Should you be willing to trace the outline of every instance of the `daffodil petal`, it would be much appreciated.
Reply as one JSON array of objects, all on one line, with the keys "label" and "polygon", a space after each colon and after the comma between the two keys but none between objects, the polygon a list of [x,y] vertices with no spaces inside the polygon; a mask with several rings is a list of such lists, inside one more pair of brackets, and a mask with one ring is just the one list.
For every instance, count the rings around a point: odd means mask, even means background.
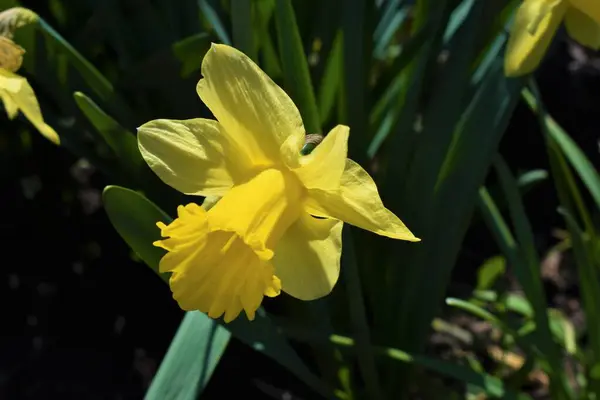
[{"label": "daffodil petal", "polygon": [[1,89],[0,90],[0,97],[3,103],[6,112],[9,118],[9,119],[13,119],[17,116],[18,112],[18,106],[16,103],[7,92]]},{"label": "daffodil petal", "polygon": [[600,24],[600,2],[597,0],[570,0],[571,5],[581,11]]},{"label": "daffodil petal", "polygon": [[8,115],[14,117],[16,114],[15,109],[19,109],[41,134],[55,144],[59,144],[60,140],[58,135],[51,126],[45,123],[37,99],[33,90],[26,79],[5,69],[0,69],[0,88],[3,92],[2,99],[7,109]]},{"label": "daffodil petal", "polygon": [[518,10],[511,28],[511,32],[506,51],[504,68],[507,76],[518,76],[528,74],[537,68],[544,56],[556,31],[562,20],[568,7],[568,0],[525,0]]},{"label": "daffodil petal", "polygon": [[227,151],[227,144],[223,141],[222,129],[217,121],[199,118],[187,120],[172,120],[162,119],[150,121],[138,128],[138,141],[139,149],[143,157],[152,170],[159,176],[162,181],[184,194],[206,196],[223,195],[234,183],[234,177],[241,174],[235,166],[235,153]]},{"label": "daffodil petal", "polygon": [[346,163],[349,128],[343,125],[338,125],[328,133],[320,144],[309,154],[300,158],[300,167],[294,170],[307,189],[314,189],[332,190],[339,187],[341,177]]},{"label": "daffodil petal", "polygon": [[584,46],[594,49],[600,49],[600,24],[578,9],[571,6],[567,11],[565,17],[565,23],[567,31],[571,37]]},{"label": "daffodil petal", "polygon": [[316,219],[305,212],[295,223],[290,226],[278,243],[273,260],[276,275],[281,280],[282,290],[292,296],[302,300],[313,300],[324,296],[331,292],[339,277],[342,240],[341,234],[343,223],[337,220],[329,219]]},{"label": "daffodil petal", "polygon": [[224,133],[230,143],[247,157],[253,165],[266,166],[282,163],[282,153],[286,158],[293,154],[298,158],[305,132],[299,111],[289,96],[268,77],[250,58],[234,48],[224,45],[213,44],[205,56],[201,67],[204,78],[199,81],[197,88],[198,94],[224,128]]},{"label": "daffodil petal", "polygon": [[410,241],[419,241],[396,215],[384,207],[380,197],[375,183],[366,171],[352,160],[347,159],[345,169],[341,179],[340,189],[328,191],[317,189],[308,190],[308,198],[305,205],[306,209],[313,215],[324,217],[334,218],[387,237]]}]

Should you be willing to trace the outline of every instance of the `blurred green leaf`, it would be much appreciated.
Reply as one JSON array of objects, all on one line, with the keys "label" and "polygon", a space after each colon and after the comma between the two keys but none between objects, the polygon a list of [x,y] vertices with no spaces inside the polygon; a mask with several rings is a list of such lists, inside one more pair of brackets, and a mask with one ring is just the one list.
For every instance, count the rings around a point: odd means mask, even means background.
[{"label": "blurred green leaf", "polygon": [[342,82],[343,56],[342,48],[343,44],[343,37],[340,30],[334,40],[332,49],[329,53],[326,63],[325,70],[322,77],[318,93],[318,98],[319,114],[321,118],[321,125],[325,124],[331,115],[334,108],[335,102],[340,91]]},{"label": "blurred green leaf", "polygon": [[166,399],[179,400],[194,400],[198,398],[206,387],[226,348],[231,335],[229,331],[198,311],[186,313],[152,382],[145,396],[145,400],[162,400]]},{"label": "blurred green leaf", "polygon": [[269,30],[269,26],[275,7],[275,0],[262,0],[264,1],[254,2],[256,14],[258,34],[258,48],[261,53],[262,65],[264,70],[271,78],[275,80],[280,78],[282,74],[279,56],[276,51],[272,36]]},{"label": "blurred green leaf", "polygon": [[205,54],[210,47],[211,37],[206,33],[199,33],[194,35],[193,35],[172,44],[172,50],[175,56],[182,64],[181,77],[185,78],[189,76],[194,72],[199,71]]},{"label": "blurred green leaf", "polygon": [[[531,398],[527,395],[523,393],[516,393],[505,388],[501,379],[484,373],[480,373],[468,368],[455,363],[448,362],[424,356],[411,354],[395,348],[383,347],[375,347],[375,350],[379,356],[385,357],[396,361],[418,365],[440,374],[457,380],[461,382],[472,384],[484,390],[490,396],[494,398],[513,399],[525,400]],[[337,335],[331,336],[331,341],[337,345],[347,347],[354,347],[355,341],[351,338]]]},{"label": "blurred green leaf", "polygon": [[401,0],[393,0],[386,3],[386,8],[373,34],[373,40],[375,44],[373,54],[376,59],[384,60],[391,46],[390,45],[395,34],[405,21],[410,20],[411,4],[400,4]]},{"label": "blurred green leaf", "polygon": [[[573,217],[564,209],[559,210],[564,217],[567,223],[570,233],[578,269],[579,282],[586,319],[587,334],[590,345],[591,354],[588,361],[589,365],[595,365],[600,363],[600,275],[597,268],[590,256],[590,242]],[[600,396],[600,377],[594,377],[590,375],[590,388],[593,393]]]},{"label": "blurred green leaf", "polygon": [[498,318],[494,315],[481,307],[470,302],[459,299],[453,298],[446,298],[446,304],[452,307],[456,307],[488,322],[502,331],[506,333],[509,333],[514,335],[514,331],[505,324]]},{"label": "blurred green leaf", "polygon": [[527,296],[534,309],[534,318],[537,336],[540,342],[539,346],[547,358],[550,365],[551,385],[557,393],[565,398],[570,398],[570,388],[567,383],[563,368],[559,351],[552,339],[546,307],[546,297],[542,282],[539,259],[535,246],[531,227],[520,198],[518,187],[515,180],[503,160],[498,157],[495,162],[495,167],[508,202],[511,218],[519,244],[519,252],[522,262],[515,265],[515,273]]},{"label": "blurred green leaf", "polygon": [[218,14],[208,0],[198,0],[198,5],[204,18],[206,19],[215,32],[220,41],[224,44],[231,45],[232,43],[230,38],[225,27]]},{"label": "blurred green leaf", "polygon": [[[405,331],[419,348],[424,344],[425,330],[438,309],[444,295],[475,205],[478,189],[484,180],[494,155],[518,100],[522,82],[518,80],[507,80],[503,72],[503,55],[499,53],[492,71],[486,78],[463,114],[455,129],[453,143],[447,155],[435,188],[435,200],[430,218],[431,225],[427,231],[415,231],[416,235],[424,238],[422,248],[402,246],[404,262],[412,263],[412,277],[407,274],[398,276],[398,287],[403,282],[411,282],[412,294],[428,293],[428,297],[420,297],[418,305],[410,301],[402,304],[411,321],[397,324],[399,330],[407,324],[411,326],[411,330]],[[425,205],[415,203],[413,207],[422,207]],[[420,252],[412,256],[409,251]],[[418,307],[419,313],[411,312]],[[436,275],[436,279],[429,278]]]},{"label": "blurred green leaf", "polygon": [[236,0],[231,2],[232,27],[233,31],[233,43],[235,47],[247,55],[248,57],[257,62],[256,49],[254,43],[254,32],[252,26],[252,4],[251,0]]},{"label": "blurred green leaf", "polygon": [[118,186],[107,186],[103,192],[103,203],[110,221],[119,234],[144,262],[158,274],[163,280],[168,281],[169,274],[159,272],[158,262],[166,252],[161,248],[153,246],[153,242],[161,239],[160,231],[155,224],[159,221],[168,224],[173,220],[157,206],[138,192]]},{"label": "blurred green leaf", "polygon": [[567,353],[573,356],[577,353],[576,332],[572,322],[561,311],[554,309],[549,309],[548,314],[551,331],[556,341],[563,346]]},{"label": "blurred green leaf", "polygon": [[372,352],[370,330],[366,315],[365,302],[362,293],[361,280],[352,238],[351,228],[346,224],[343,229],[344,252],[342,254],[342,269],[347,287],[348,299],[348,303],[350,310],[350,316],[352,327],[356,337],[357,352],[359,361],[359,368],[366,385],[367,392],[370,399],[376,400],[384,398]]},{"label": "blurred green leaf", "polygon": [[[600,210],[600,176],[585,154],[576,143],[556,122],[550,115],[543,113],[543,119],[550,136],[559,146],[569,161],[572,166],[577,172],[592,196],[599,210]],[[536,112],[538,109],[538,105],[533,94],[528,89],[524,89],[523,96],[530,108]]]},{"label": "blurred green leaf", "polygon": [[124,172],[136,180],[140,180],[142,175],[147,168],[145,163],[138,149],[137,141],[135,135],[124,128],[116,121],[102,110],[91,99],[81,92],[74,92],[74,98],[79,108],[101,135],[113,152],[122,167]]},{"label": "blurred green leaf", "polygon": [[301,36],[297,24],[291,0],[276,0],[275,16],[279,46],[279,53],[281,58],[285,83],[285,87],[293,100],[298,107],[302,116],[305,128],[307,133],[312,134],[321,133],[322,131],[316,103],[308,67],[307,58],[304,50]]},{"label": "blurred green leaf", "polygon": [[476,288],[479,290],[483,290],[491,288],[499,277],[505,273],[506,269],[506,259],[502,256],[495,256],[485,261],[483,265],[478,269],[477,276],[477,284]]},{"label": "blurred green leaf", "polygon": [[532,170],[524,173],[518,177],[517,183],[522,194],[524,194],[528,191],[534,186],[548,178],[548,172],[540,169],[535,169],[537,170]]},{"label": "blurred green leaf", "polygon": [[342,71],[343,81],[341,101],[344,107],[344,113],[341,121],[350,127],[354,133],[348,145],[349,157],[362,164],[366,157],[366,146],[368,142],[368,116],[367,109],[368,105],[367,94],[368,71],[365,65],[367,58],[371,54],[367,50],[367,45],[371,41],[365,41],[365,37],[370,38],[366,30],[367,19],[370,15],[370,9],[372,2],[364,0],[345,0],[342,10],[342,30],[343,34],[342,41],[343,67]]},{"label": "blurred green leaf", "polygon": [[[379,85],[384,85],[380,95],[371,109],[369,117],[369,125],[374,134],[368,147],[367,154],[372,160],[395,126],[404,120],[400,111],[404,109],[403,105],[408,101],[417,101],[419,85],[413,85],[413,74],[417,74],[412,65],[413,61],[433,32],[433,24],[429,23],[412,35],[402,47],[400,54],[393,62],[389,69],[394,74],[390,77],[382,77]],[[379,93],[376,87],[372,92]],[[407,65],[412,68],[407,69]]]},{"label": "blurred green leaf", "polygon": [[530,318],[533,316],[533,310],[530,303],[522,295],[514,293],[504,293],[500,298],[496,292],[488,290],[476,290],[472,293],[475,299],[491,303],[496,303],[504,309],[521,315]]},{"label": "blurred green leaf", "polygon": [[450,16],[448,23],[445,30],[443,39],[444,43],[448,43],[452,39],[459,29],[466,21],[473,9],[475,1],[473,0],[464,0],[456,7]]}]

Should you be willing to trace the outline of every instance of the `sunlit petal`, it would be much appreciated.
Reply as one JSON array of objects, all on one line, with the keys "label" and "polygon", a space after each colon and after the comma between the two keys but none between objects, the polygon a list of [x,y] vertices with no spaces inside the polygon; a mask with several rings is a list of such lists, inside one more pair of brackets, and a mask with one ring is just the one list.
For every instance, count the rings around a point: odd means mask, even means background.
[{"label": "sunlit petal", "polygon": [[567,31],[571,37],[584,46],[594,49],[600,49],[600,24],[578,9],[571,6],[567,11],[565,17],[565,23]]},{"label": "sunlit petal", "polygon": [[349,130],[347,126],[339,125],[332,129],[320,144],[309,154],[300,158],[300,167],[295,171],[306,188],[311,189],[319,189],[328,190],[337,189],[340,183],[340,179],[343,173],[346,161]]},{"label": "sunlit petal", "polygon": [[233,146],[245,154],[252,164],[265,166],[292,161],[286,159],[292,156],[297,157],[303,142],[305,132],[299,111],[287,94],[278,86],[248,57],[234,48],[224,45],[213,44],[205,56],[202,65],[202,73],[204,77],[197,85],[198,94],[224,128],[224,133]]},{"label": "sunlit petal", "polygon": [[571,5],[581,11],[600,24],[600,1],[596,0],[569,0]]},{"label": "sunlit petal", "polygon": [[410,231],[399,218],[385,207],[381,200],[375,183],[366,171],[356,163],[348,159],[341,180],[341,187],[337,190],[328,191],[317,189],[309,190],[306,205],[308,211],[313,215],[337,219],[387,237],[410,241],[420,241]]},{"label": "sunlit petal", "polygon": [[167,184],[179,191],[186,194],[208,196],[224,194],[234,183],[235,178],[239,178],[243,174],[236,163],[235,153],[229,151],[221,133],[221,127],[217,121],[205,119],[177,120],[168,120],[152,120],[138,128],[138,143],[140,151],[145,160],[152,170]]},{"label": "sunlit petal", "polygon": [[9,116],[16,116],[15,109],[18,108],[43,136],[56,144],[60,143],[59,137],[52,127],[45,123],[36,97],[33,90],[26,79],[7,70],[0,68],[0,89],[3,93],[1,97],[5,105],[8,105],[7,112]]},{"label": "sunlit petal", "polygon": [[342,242],[341,234],[343,222],[331,219],[316,219],[305,212],[295,223],[290,226],[276,247],[273,262],[275,269],[275,275],[281,279],[282,285],[282,290],[292,296],[302,300],[313,300],[324,296],[331,292],[339,277]]},{"label": "sunlit petal", "polygon": [[518,10],[511,28],[510,37],[507,46],[505,58],[505,72],[507,76],[517,76],[527,74],[535,70],[543,58],[564,16],[568,6],[568,0],[525,0]]}]

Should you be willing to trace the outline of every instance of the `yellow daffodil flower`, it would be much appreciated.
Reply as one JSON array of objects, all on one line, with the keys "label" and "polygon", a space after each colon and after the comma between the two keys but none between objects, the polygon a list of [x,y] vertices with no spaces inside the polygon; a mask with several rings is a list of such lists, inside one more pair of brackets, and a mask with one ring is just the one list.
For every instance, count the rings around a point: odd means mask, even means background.
[{"label": "yellow daffodil flower", "polygon": [[35,94],[26,78],[16,74],[22,63],[25,51],[11,40],[14,31],[23,26],[36,21],[39,17],[30,10],[20,7],[14,7],[0,12],[0,49],[0,97],[9,119],[14,119],[20,110],[42,135],[57,145],[60,141],[59,137],[52,127],[45,123]]},{"label": "yellow daffodil flower", "polygon": [[26,78],[20,76],[15,73],[20,67],[22,62],[23,49],[8,38],[0,36],[0,96],[9,119],[14,119],[20,110],[42,135],[54,143],[59,144],[60,140],[55,130],[44,122],[37,99],[33,91]]},{"label": "yellow daffodil flower", "polygon": [[510,77],[525,75],[535,70],[540,63],[562,21],[564,21],[568,34],[575,40],[585,46],[595,49],[600,49],[600,0],[524,0],[518,10],[511,28],[510,36],[505,57],[505,74]]},{"label": "yellow daffodil flower", "polygon": [[161,119],[148,122],[138,129],[139,150],[148,164],[165,183],[186,194],[209,197],[222,196],[211,208],[200,207],[194,203],[178,207],[178,217],[169,225],[158,223],[164,239],[154,243],[169,252],[160,260],[160,272],[171,272],[170,287],[180,307],[186,310],[199,310],[214,318],[222,316],[227,323],[237,317],[243,309],[251,321],[264,296],[277,296],[281,290],[299,299],[310,300],[324,296],[332,290],[338,278],[340,266],[342,221],[394,239],[419,241],[394,214],[384,207],[374,182],[365,170],[346,157],[349,128],[341,125],[336,126],[308,156],[300,155],[305,133],[300,113],[290,98],[248,57],[231,47],[213,44],[202,62],[202,78],[197,85],[197,93],[219,122],[207,119],[173,120]]}]

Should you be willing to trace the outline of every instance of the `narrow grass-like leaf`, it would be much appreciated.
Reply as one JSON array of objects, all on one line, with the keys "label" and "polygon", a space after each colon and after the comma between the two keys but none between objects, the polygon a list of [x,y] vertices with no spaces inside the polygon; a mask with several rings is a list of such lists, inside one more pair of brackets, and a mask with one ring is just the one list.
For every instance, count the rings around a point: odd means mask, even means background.
[{"label": "narrow grass-like leaf", "polygon": [[349,143],[349,156],[361,164],[365,160],[366,154],[368,120],[367,107],[367,87],[368,77],[365,62],[370,53],[366,51],[366,46],[370,41],[365,42],[366,33],[366,20],[369,15],[371,2],[364,0],[344,0],[342,23],[343,37],[343,53],[344,65],[343,72],[344,82],[342,96],[345,107],[344,120],[343,122],[350,126],[354,133]]},{"label": "narrow grass-like leaf", "polygon": [[[409,353],[396,348],[379,346],[373,346],[373,351],[378,358],[390,360],[422,367],[428,370],[456,380],[460,382],[474,385],[484,390],[486,394],[493,398],[531,400],[527,394],[514,392],[507,388],[505,386],[501,379],[488,374],[482,373],[456,363],[452,363],[434,358]],[[317,343],[323,339],[320,335],[316,335],[313,331],[306,327],[302,329],[286,330],[287,335],[297,340],[313,344]],[[331,335],[328,339],[332,343],[341,348],[345,348],[349,351],[358,351],[356,340],[350,337],[339,335]]]},{"label": "narrow grass-like leaf", "polygon": [[546,309],[547,308],[545,292],[542,283],[539,258],[535,246],[532,231],[519,194],[518,187],[508,168],[502,159],[498,157],[495,162],[495,167],[508,202],[509,210],[519,244],[520,255],[524,262],[516,265],[515,272],[534,310],[534,319],[536,326],[537,337],[540,341],[539,346],[546,356],[549,363],[551,378],[551,385],[558,395],[569,398],[570,388],[566,383],[559,350],[553,341]]},{"label": "narrow grass-like leaf", "polygon": [[[116,186],[109,186],[104,190],[103,197],[105,208],[111,222],[119,234],[140,257],[143,261],[155,271],[167,282],[169,274],[160,274],[158,270],[160,258],[164,255],[165,251],[152,245],[154,241],[160,239],[160,231],[155,225],[157,221],[170,222],[171,218],[145,197],[139,193],[128,189]],[[330,389],[308,369],[285,338],[271,321],[263,309],[259,307],[254,321],[249,321],[242,315],[227,325],[217,320],[236,337],[254,349],[263,353],[286,368],[318,393],[327,398],[332,398]],[[204,314],[200,314],[205,318],[210,318]]]},{"label": "narrow grass-like leaf", "polygon": [[[587,334],[589,341],[592,354],[588,361],[588,365],[593,366],[600,363],[600,275],[590,256],[591,244],[589,240],[579,226],[574,218],[564,209],[560,210],[567,223],[570,233],[578,269],[579,281],[586,318]],[[589,384],[591,391],[597,395],[600,395],[600,377],[595,377],[590,374],[588,378],[591,382]]]},{"label": "narrow grass-like leaf", "polygon": [[252,4],[251,0],[237,0],[231,2],[232,29],[233,31],[233,43],[235,47],[244,53],[257,63],[256,49],[254,43],[254,34],[252,26]]},{"label": "narrow grass-like leaf", "polygon": [[[385,76],[380,79],[381,83],[376,86],[385,85],[380,91],[377,87],[371,92],[381,94],[371,109],[369,120],[370,130],[375,132],[369,144],[367,154],[370,160],[375,156],[394,128],[404,133],[405,125],[398,125],[404,120],[404,113],[400,113],[400,110],[406,110],[403,105],[411,101],[416,101],[420,92],[420,85],[413,84],[414,79],[422,75],[412,76],[418,72],[412,63],[419,52],[426,42],[433,31],[433,23],[428,23],[414,34],[403,46],[400,54],[388,69],[394,73],[389,77]],[[408,66],[412,67],[408,70],[404,70]]]},{"label": "narrow grass-like leaf", "polygon": [[[448,13],[447,0],[436,1],[435,7],[431,6],[430,1],[418,2],[414,24],[417,33],[424,32],[424,42],[419,46],[417,55],[403,72],[398,83],[405,87],[397,100],[400,107],[398,120],[391,132],[394,135],[390,142],[390,154],[394,155],[389,160],[387,167],[386,178],[384,188],[384,196],[387,200],[392,210],[399,210],[403,208],[403,190],[398,190],[398,185],[403,184],[406,180],[409,169],[410,162],[413,156],[415,140],[415,125],[419,111],[421,97],[426,86],[428,68],[437,56],[437,45],[439,44]],[[378,142],[382,143],[385,138],[379,138]]]},{"label": "narrow grass-like leaf", "polygon": [[[592,196],[599,210],[600,210],[600,176],[598,172],[594,167],[585,154],[575,142],[560,126],[550,115],[544,113],[543,120],[545,121],[546,127],[550,136],[559,146],[572,166],[577,172]],[[523,92],[523,97],[532,110],[537,111],[538,105],[533,94],[526,88]]]},{"label": "narrow grass-like leaf", "polygon": [[74,97],[75,101],[79,108],[104,139],[113,152],[119,162],[123,168],[124,172],[128,174],[134,179],[138,180],[142,178],[141,175],[146,169],[146,165],[138,149],[137,141],[135,135],[124,128],[116,121],[102,110],[96,103],[84,94],[80,92],[75,92]]},{"label": "narrow grass-like leaf", "polygon": [[231,45],[231,40],[224,25],[219,16],[212,6],[208,0],[198,0],[198,5],[203,15],[212,27],[220,41],[224,44]]},{"label": "narrow grass-like leaf", "polygon": [[404,190],[412,196],[405,196],[404,207],[411,211],[411,226],[425,234],[424,228],[427,224],[426,219],[432,215],[430,211],[435,198],[434,192],[437,181],[448,150],[452,143],[455,127],[460,119],[465,108],[464,95],[467,91],[470,78],[470,67],[475,56],[475,39],[481,27],[481,15],[485,5],[482,1],[473,7],[453,39],[452,51],[449,58],[440,74],[439,82],[429,101],[428,107],[424,110],[423,121],[424,128],[420,135],[419,141],[411,167],[411,172]]},{"label": "narrow grass-like leaf", "polygon": [[359,362],[359,368],[366,385],[366,389],[370,399],[379,400],[384,399],[378,376],[371,346],[371,339],[370,330],[366,316],[365,302],[362,293],[360,274],[356,256],[354,250],[354,244],[350,227],[346,224],[343,230],[344,251],[342,255],[342,269],[347,286],[348,300],[350,311],[351,323],[356,336],[357,350]]},{"label": "narrow grass-like leaf", "polygon": [[446,298],[446,304],[452,307],[456,307],[488,322],[502,331],[506,333],[515,334],[512,330],[498,318],[488,311],[470,302],[454,298]]},{"label": "narrow grass-like leaf", "polygon": [[[499,53],[492,73],[488,75],[463,115],[454,134],[454,142],[445,160],[446,169],[442,168],[435,192],[435,199],[431,229],[426,232],[415,232],[423,238],[423,248],[417,250],[402,246],[403,251],[419,251],[421,260],[413,259],[413,265],[423,265],[411,268],[413,273],[420,271],[417,276],[413,276],[404,282],[411,282],[412,294],[429,293],[426,298],[420,297],[418,303],[406,302],[402,304],[409,321],[405,321],[397,326],[398,331],[402,332],[402,326],[411,326],[410,330],[403,330],[412,338],[408,341],[418,350],[422,348],[429,324],[443,300],[447,285],[474,208],[478,188],[482,183],[519,97],[522,82],[517,80],[506,80],[502,70],[503,58]],[[437,279],[429,279],[434,274]]]},{"label": "narrow grass-like leaf", "polygon": [[162,249],[152,245],[154,241],[161,239],[160,231],[155,224],[160,221],[168,224],[173,220],[157,206],[139,193],[119,186],[107,186],[103,192],[103,201],[106,212],[112,224],[120,235],[138,256],[164,280],[168,281],[169,274],[161,274],[158,269],[158,262],[166,252]]},{"label": "narrow grass-like leaf", "polygon": [[491,231],[496,241],[503,253],[507,258],[510,264],[514,266],[521,262],[516,242],[509,228],[494,201],[485,187],[480,187],[478,195],[478,207],[480,212],[483,216],[488,227]]},{"label": "narrow grass-like leaf", "polygon": [[[386,58],[387,54],[386,54],[394,35],[406,20],[410,17],[411,5],[403,4],[399,8],[390,10],[389,8],[374,32],[374,40],[375,46],[373,54],[376,59],[384,60]],[[388,1],[388,7],[393,7],[394,3],[398,3],[398,1]]]},{"label": "narrow grass-like leaf", "polygon": [[532,170],[524,173],[517,178],[517,183],[522,194],[524,194],[532,188],[541,182],[547,179],[549,174],[546,170],[536,169],[537,170]]},{"label": "narrow grass-like leaf", "polygon": [[211,36],[206,33],[199,33],[181,40],[172,44],[172,50],[174,55],[182,64],[180,73],[183,78],[190,76],[193,72],[200,71],[202,61],[204,56],[210,45]]},{"label": "narrow grass-like leaf", "polygon": [[485,261],[483,265],[478,269],[477,276],[477,290],[483,290],[490,289],[501,275],[503,275],[506,269],[506,261],[505,257],[501,256],[495,256]]},{"label": "narrow grass-like leaf", "polygon": [[282,74],[281,66],[272,35],[270,33],[269,26],[275,7],[275,0],[268,1],[255,2],[255,6],[258,34],[258,44],[261,54],[262,66],[266,73],[273,79],[279,79]]},{"label": "narrow grass-like leaf", "polygon": [[319,88],[318,95],[318,100],[319,112],[322,126],[329,118],[334,108],[335,102],[339,93],[342,80],[342,72],[343,64],[342,53],[343,37],[339,31],[334,40],[332,49],[327,58],[326,65]]},{"label": "narrow grass-like leaf", "polygon": [[197,400],[208,383],[226,348],[231,335],[229,331],[198,311],[186,313],[154,378],[144,398],[146,400],[162,400],[166,399],[179,400]]},{"label": "narrow grass-like leaf", "polygon": [[281,58],[285,83],[285,87],[299,109],[302,116],[306,132],[312,134],[317,133],[321,133],[321,125],[308,67],[307,58],[303,46],[302,40],[298,28],[291,0],[276,0],[275,16],[279,46],[279,53]]}]

